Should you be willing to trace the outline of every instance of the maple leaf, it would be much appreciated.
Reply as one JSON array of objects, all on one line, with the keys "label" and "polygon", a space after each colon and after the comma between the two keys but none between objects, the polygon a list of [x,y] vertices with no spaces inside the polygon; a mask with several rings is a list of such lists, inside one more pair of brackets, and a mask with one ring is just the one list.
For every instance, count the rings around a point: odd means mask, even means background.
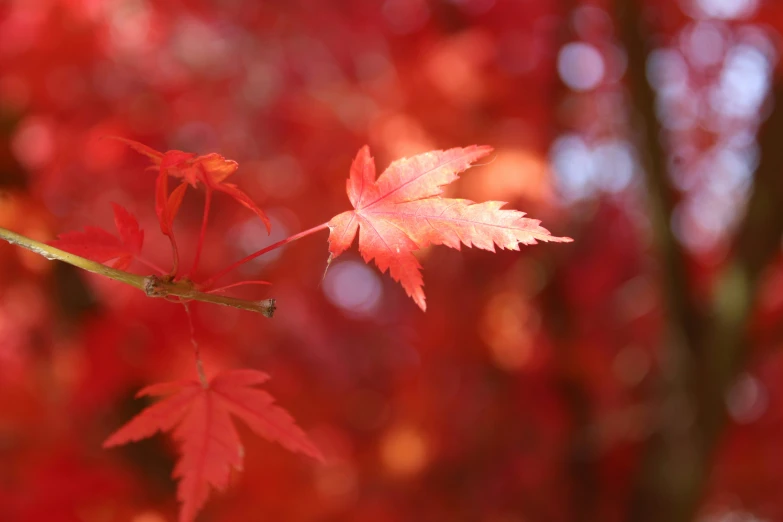
[{"label": "maple leaf", "polygon": [[442,186],[452,182],[474,162],[492,151],[491,147],[475,146],[434,151],[395,161],[376,179],[375,164],[367,146],[360,149],[352,165],[347,183],[347,193],[354,210],[343,212],[328,222],[330,259],[334,259],[350,247],[358,230],[359,234],[359,250],[366,263],[374,259],[381,272],[389,271],[390,275],[402,285],[408,295],[425,311],[426,305],[420,264],[412,252],[432,244],[441,244],[457,249],[463,244],[491,251],[496,247],[519,251],[519,244],[535,244],[539,241],[570,242],[570,238],[552,236],[537,220],[525,218],[522,211],[500,209],[507,203],[496,201],[477,203],[464,199],[441,198]]},{"label": "maple leaf", "polygon": [[243,449],[231,417],[233,415],[243,420],[256,434],[279,443],[290,451],[303,453],[323,462],[323,455],[285,410],[275,405],[273,397],[266,392],[252,387],[268,380],[268,375],[257,370],[243,369],[225,371],[217,375],[205,386],[197,380],[187,380],[151,385],[141,390],[136,396],[167,396],[147,408],[108,438],[102,445],[107,448],[150,437],[158,431],[170,431],[179,445],[180,456],[172,475],[179,479],[177,496],[181,503],[180,522],[191,522],[207,500],[211,487],[223,491],[228,485],[231,469],[242,470]]},{"label": "maple leaf", "polygon": [[[197,188],[201,183],[207,192],[216,191],[225,193],[253,212],[263,221],[268,232],[271,230],[271,224],[266,214],[254,203],[250,197],[233,184],[223,182],[239,168],[237,162],[229,160],[218,154],[212,153],[200,156],[177,150],[172,150],[162,153],[138,142],[119,137],[110,137],[126,144],[138,152],[148,157],[158,169],[159,174],[156,184],[156,211],[160,221],[162,233],[171,235],[171,225],[181,203],[187,185]],[[167,176],[182,179],[180,186],[169,197]]]},{"label": "maple leaf", "polygon": [[134,216],[124,208],[116,203],[112,203],[114,213],[115,225],[119,233],[119,238],[99,227],[91,226],[86,226],[83,232],[77,231],[63,233],[59,234],[57,239],[49,242],[49,244],[76,255],[102,263],[114,260],[111,266],[120,270],[125,270],[140,252],[143,244],[144,234]]}]

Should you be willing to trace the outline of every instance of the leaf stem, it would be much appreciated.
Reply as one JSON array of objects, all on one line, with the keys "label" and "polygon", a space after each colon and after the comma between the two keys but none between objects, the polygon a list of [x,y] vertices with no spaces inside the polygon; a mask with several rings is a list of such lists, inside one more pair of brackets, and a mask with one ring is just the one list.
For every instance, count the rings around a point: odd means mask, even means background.
[{"label": "leaf stem", "polygon": [[182,301],[182,304],[185,310],[190,330],[191,341],[194,351],[194,356],[199,380],[203,388],[208,388],[208,383],[200,353],[200,347],[195,337],[195,330],[191,313],[187,302]]},{"label": "leaf stem", "polygon": [[220,271],[203,282],[199,286],[203,288],[207,288],[217,280],[227,274],[244,264],[268,252],[281,247],[287,244],[329,227],[327,222],[294,235],[266,247],[251,254]]},{"label": "leaf stem", "polygon": [[172,268],[169,274],[171,276],[176,280],[179,268],[179,254],[177,244],[172,231],[172,234],[167,234],[170,240],[171,248],[172,248],[173,262]]},{"label": "leaf stem", "polygon": [[257,301],[251,301],[225,296],[207,294],[198,290],[191,281],[185,279],[174,282],[170,276],[159,277],[155,275],[144,276],[115,269],[94,261],[75,255],[0,227],[0,239],[24,248],[40,255],[50,260],[58,260],[88,271],[119,281],[145,292],[146,296],[164,298],[175,297],[181,300],[194,300],[212,303],[260,313],[266,317],[272,317],[276,308],[275,299],[268,299]]},{"label": "leaf stem", "polygon": [[161,275],[166,273],[166,271],[150,261],[136,254],[135,258],[138,262],[147,267],[157,272]]},{"label": "leaf stem", "polygon": [[271,285],[271,283],[266,281],[256,280],[252,280],[250,281],[242,281],[234,283],[224,286],[208,290],[209,291],[204,292],[210,294],[227,290],[235,287],[254,284],[257,285]]},{"label": "leaf stem", "polygon": [[185,277],[190,278],[194,274],[198,267],[205,237],[211,201],[212,191],[211,187],[209,185],[205,185],[205,203],[204,208],[201,228],[193,264],[191,269]]}]

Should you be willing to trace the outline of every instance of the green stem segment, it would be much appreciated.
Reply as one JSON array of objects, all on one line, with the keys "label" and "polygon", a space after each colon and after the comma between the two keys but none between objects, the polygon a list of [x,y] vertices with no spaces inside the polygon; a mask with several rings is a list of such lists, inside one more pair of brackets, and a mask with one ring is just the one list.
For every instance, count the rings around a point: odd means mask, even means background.
[{"label": "green stem segment", "polygon": [[192,282],[188,280],[172,281],[170,277],[144,276],[115,269],[94,261],[75,255],[0,227],[0,238],[6,241],[36,253],[50,260],[58,260],[88,271],[122,282],[145,292],[146,296],[166,298],[176,297],[182,300],[192,300],[212,303],[260,313],[266,317],[272,317],[276,308],[275,299],[267,299],[259,301],[251,301],[224,296],[209,294],[197,290]]}]

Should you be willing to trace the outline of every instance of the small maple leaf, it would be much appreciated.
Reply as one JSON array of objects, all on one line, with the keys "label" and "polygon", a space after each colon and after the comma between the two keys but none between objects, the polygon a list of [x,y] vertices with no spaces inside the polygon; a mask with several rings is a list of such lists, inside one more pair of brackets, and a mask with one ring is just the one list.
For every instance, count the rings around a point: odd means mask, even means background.
[{"label": "small maple leaf", "polygon": [[144,234],[134,216],[124,208],[116,203],[112,203],[114,212],[115,224],[120,236],[119,238],[99,227],[89,226],[85,227],[84,232],[76,231],[59,234],[57,238],[48,244],[76,255],[102,263],[112,261],[111,266],[120,270],[125,270],[140,252],[143,244]]},{"label": "small maple leaf", "polygon": [[[229,160],[218,154],[212,153],[200,156],[177,150],[173,150],[162,153],[138,142],[119,137],[111,137],[124,143],[150,159],[159,172],[156,184],[156,211],[160,221],[162,233],[171,235],[171,225],[181,203],[187,185],[197,188],[202,183],[207,191],[217,191],[225,193],[253,212],[263,221],[269,233],[272,226],[266,214],[254,203],[250,197],[233,184],[223,182],[239,168],[237,162]],[[169,195],[168,191],[168,176],[182,179],[181,185]]]},{"label": "small maple leaf", "polygon": [[519,251],[519,244],[535,244],[540,241],[571,242],[570,238],[553,236],[536,220],[525,218],[522,211],[500,209],[507,203],[495,201],[479,203],[464,199],[441,198],[443,185],[453,182],[472,163],[493,150],[485,145],[429,152],[393,162],[377,179],[374,161],[366,145],[358,153],[352,165],[347,183],[347,193],[354,210],[343,212],[329,221],[329,248],[332,260],[350,247],[358,229],[359,235],[359,250],[366,263],[373,259],[382,272],[389,271],[422,310],[426,309],[421,266],[412,252],[432,244],[442,244],[458,250],[462,244],[492,251],[497,247]]},{"label": "small maple leaf", "polygon": [[243,420],[256,434],[279,443],[290,451],[299,452],[322,461],[323,457],[318,449],[285,410],[275,405],[273,397],[266,392],[252,387],[268,380],[268,374],[254,370],[243,369],[225,371],[216,376],[204,387],[197,379],[151,385],[141,390],[136,396],[167,396],[142,412],[108,438],[102,445],[107,448],[150,437],[158,431],[173,431],[172,435],[179,445],[180,457],[172,475],[179,479],[177,499],[182,503],[179,522],[192,522],[208,498],[211,487],[222,491],[228,486],[231,469],[242,470],[243,448],[230,416],[236,416]]}]

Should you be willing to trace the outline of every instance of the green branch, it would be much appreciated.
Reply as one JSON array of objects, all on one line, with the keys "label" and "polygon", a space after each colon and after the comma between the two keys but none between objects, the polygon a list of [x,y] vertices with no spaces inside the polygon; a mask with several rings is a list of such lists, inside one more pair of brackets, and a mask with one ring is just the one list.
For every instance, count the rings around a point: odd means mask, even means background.
[{"label": "green branch", "polygon": [[24,248],[51,260],[59,260],[87,271],[101,275],[129,285],[142,291],[149,297],[168,298],[175,297],[185,301],[192,300],[206,302],[245,310],[260,313],[266,317],[272,317],[276,308],[274,299],[251,301],[225,296],[204,293],[196,289],[193,283],[188,280],[172,281],[166,278],[160,278],[154,275],[148,276],[143,276],[115,269],[99,263],[64,251],[0,227],[0,238],[10,243]]}]

